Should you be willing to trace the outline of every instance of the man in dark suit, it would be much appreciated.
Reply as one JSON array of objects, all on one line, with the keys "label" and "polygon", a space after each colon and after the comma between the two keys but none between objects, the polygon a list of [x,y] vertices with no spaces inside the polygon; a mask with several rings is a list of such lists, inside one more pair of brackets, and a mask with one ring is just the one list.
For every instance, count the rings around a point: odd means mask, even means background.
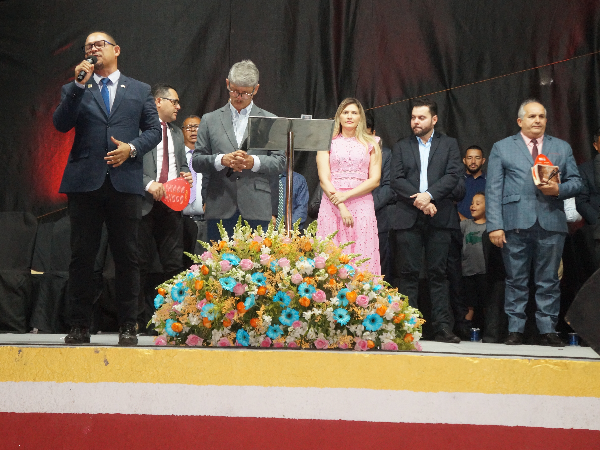
[{"label": "man in dark suit", "polygon": [[[556,332],[560,304],[560,290],[558,272],[565,239],[568,230],[563,201],[578,194],[581,188],[581,181],[570,145],[564,141],[545,134],[547,120],[546,109],[536,100],[530,99],[522,103],[519,109],[517,122],[522,131],[494,144],[489,159],[486,186],[486,226],[491,242],[501,248],[506,272],[505,311],[508,316],[508,337],[504,343],[508,345],[522,345],[526,321],[526,307],[529,297],[529,276],[533,265],[537,311],[536,322],[540,336],[539,344],[559,347],[565,345]],[[543,180],[536,187],[532,175],[532,167],[539,153],[544,155],[559,169],[560,185],[556,179]]]},{"label": "man in dark suit", "polygon": [[[154,311],[153,300],[153,293],[156,286],[171,278],[183,270],[183,224],[181,212],[173,210],[161,201],[165,194],[164,183],[182,176],[192,185],[192,177],[187,162],[183,134],[180,128],[173,124],[181,107],[177,93],[172,86],[164,84],[153,85],[152,91],[162,128],[162,140],[154,149],[143,156],[143,183],[145,194],[142,204],[142,219],[139,230],[141,287],[138,318],[140,329],[144,330]],[[147,285],[148,276],[157,251],[162,269],[157,278],[152,278],[150,285]]]},{"label": "man in dark suit", "polygon": [[[584,256],[592,255],[591,267],[586,267],[586,279],[600,267],[600,189],[596,186],[594,172],[594,166],[595,162],[600,160],[598,153],[595,153],[590,161],[585,162],[578,166],[579,171],[582,179],[582,189],[579,195],[575,197],[577,210],[584,219],[585,224],[581,231],[582,236],[587,248]],[[600,128],[598,128],[593,136],[593,146],[596,152],[600,152]]]},{"label": "man in dark suit", "polygon": [[53,121],[57,131],[67,132],[75,128],[75,136],[59,191],[67,194],[71,229],[71,243],[72,257],[69,270],[70,333],[65,338],[65,344],[81,344],[90,342],[89,331],[94,294],[94,263],[100,244],[102,225],[106,222],[108,237],[116,268],[116,297],[118,305],[119,345],[137,345],[136,322],[139,288],[139,274],[137,240],[138,227],[141,216],[142,176],[142,156],[160,142],[160,126],[154,101],[148,85],[122,75],[117,68],[117,59],[120,54],[120,48],[111,36],[103,32],[95,32],[87,36],[84,47],[85,57],[96,56],[95,66],[84,60],[75,69],[75,77],[83,71],[85,75],[80,82],[74,81],[63,86],[60,104],[54,112]]},{"label": "man in dark suit", "polygon": [[414,135],[399,141],[392,147],[391,187],[398,199],[392,212],[392,226],[395,231],[395,245],[394,284],[402,294],[408,295],[411,306],[417,307],[419,274],[421,270],[423,248],[425,252],[425,261],[432,305],[432,322],[436,341],[456,343],[461,341],[453,332],[453,317],[450,305],[446,270],[451,234],[451,230],[459,228],[459,221],[453,195],[463,171],[460,158],[460,152],[456,140],[433,130],[438,119],[436,103],[429,99],[414,100],[411,118],[411,127]]},{"label": "man in dark suit", "polygon": [[283,151],[244,151],[240,149],[248,134],[248,116],[274,117],[274,115],[257,107],[252,101],[259,88],[259,72],[252,61],[246,60],[232,65],[226,83],[230,98],[227,105],[203,116],[199,128],[193,160],[193,169],[210,178],[205,201],[205,213],[208,241],[221,240],[217,225],[221,219],[230,236],[239,216],[254,228],[259,225],[266,229],[272,216],[270,179],[284,170],[285,158]]},{"label": "man in dark suit", "polygon": [[[305,177],[299,173],[293,171],[292,190],[292,226],[300,219],[299,230],[305,227],[308,214],[308,205],[309,197],[308,186]],[[270,182],[271,193],[272,217],[272,222],[278,227],[280,222],[285,225],[285,201],[287,181],[287,174],[284,172],[272,178]]]}]

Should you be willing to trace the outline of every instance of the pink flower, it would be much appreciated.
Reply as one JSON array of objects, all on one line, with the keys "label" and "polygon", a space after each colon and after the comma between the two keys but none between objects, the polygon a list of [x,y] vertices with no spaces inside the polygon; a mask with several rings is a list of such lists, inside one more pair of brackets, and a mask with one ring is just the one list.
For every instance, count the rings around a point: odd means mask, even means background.
[{"label": "pink flower", "polygon": [[399,303],[397,302],[393,302],[390,307],[391,310],[395,312],[399,311],[400,307]]},{"label": "pink flower", "polygon": [[290,261],[286,258],[285,257],[280,259],[279,258],[278,265],[283,268],[288,267],[290,267]]},{"label": "pink flower", "polygon": [[186,345],[191,346],[201,346],[203,341],[203,339],[196,335],[192,334],[190,335],[189,335],[186,341]]},{"label": "pink flower", "polygon": [[260,255],[260,263],[263,265],[268,265],[270,261],[270,255],[264,253]]},{"label": "pink flower", "polygon": [[208,261],[206,260],[212,259],[212,254],[210,252],[206,251],[201,255],[201,259],[204,261]]},{"label": "pink flower", "polygon": [[303,280],[302,274],[296,273],[292,275],[291,279],[292,283],[296,284],[300,284]]},{"label": "pink flower", "polygon": [[218,346],[221,347],[228,347],[231,345],[229,340],[225,337],[222,337],[218,342]]},{"label": "pink flower", "polygon": [[288,244],[292,243],[292,239],[289,237],[287,236],[282,239],[282,243],[287,244]]},{"label": "pink flower", "polygon": [[274,347],[279,348],[285,347],[284,346],[283,342],[278,341],[274,343]]},{"label": "pink flower", "polygon": [[348,276],[348,272],[346,268],[345,267],[341,267],[338,271],[338,274],[339,278],[344,279],[346,279]]},{"label": "pink flower", "polygon": [[324,291],[320,290],[316,290],[316,291],[312,296],[312,300],[318,303],[321,303],[326,301],[326,295]]},{"label": "pink flower", "polygon": [[293,341],[287,344],[288,349],[289,348],[298,348],[297,342]]},{"label": "pink flower", "polygon": [[220,267],[223,272],[226,272],[230,270],[232,266],[230,262],[225,260],[223,260],[219,262]]},{"label": "pink flower", "polygon": [[155,336],[154,343],[155,345],[160,346],[165,346],[167,345],[167,341],[165,337],[166,336],[161,335],[156,337]]},{"label": "pink flower", "polygon": [[368,306],[369,302],[369,298],[365,295],[359,295],[358,297],[357,295],[356,303],[357,305],[362,307],[365,308]]},{"label": "pink flower", "polygon": [[249,259],[242,259],[239,265],[242,270],[249,270],[253,268],[254,266],[253,262]]},{"label": "pink flower", "polygon": [[271,343],[271,339],[269,337],[265,337],[261,343],[260,346],[263,347],[270,347]]},{"label": "pink flower", "polygon": [[247,287],[247,285],[239,283],[238,283],[234,286],[233,291],[233,293],[237,296],[243,295]]},{"label": "pink flower", "polygon": [[354,350],[359,351],[365,351],[368,349],[368,345],[367,341],[359,338],[356,338],[355,341],[355,345]]},{"label": "pink flower", "polygon": [[320,269],[321,269],[325,268],[326,262],[326,258],[318,256],[314,258],[315,264],[315,268]]},{"label": "pink flower", "polygon": [[419,342],[418,341],[414,342],[414,343],[416,351],[422,351],[422,348]]},{"label": "pink flower", "polygon": [[263,241],[263,238],[261,236],[257,235],[256,234],[253,238],[253,241],[259,242],[259,243]]},{"label": "pink flower", "polygon": [[197,309],[200,310],[201,310],[203,306],[207,304],[209,302],[205,299],[203,299],[197,303]]},{"label": "pink flower", "polygon": [[231,310],[227,312],[225,316],[226,316],[227,319],[232,320],[234,319],[236,312],[235,310]]},{"label": "pink flower", "polygon": [[340,342],[338,346],[341,349],[348,349],[348,343],[344,342]]},{"label": "pink flower", "polygon": [[195,272],[198,270],[199,266],[197,264],[193,264],[195,265],[190,266],[190,271]]},{"label": "pink flower", "polygon": [[382,345],[382,350],[391,351],[397,351],[398,349],[398,347],[396,343],[392,341],[388,341]]},{"label": "pink flower", "polygon": [[329,347],[329,343],[326,339],[319,337],[321,338],[317,338],[314,343],[316,348],[319,349],[326,349]]},{"label": "pink flower", "polygon": [[293,328],[298,328],[302,327],[302,322],[299,320],[295,321],[294,321],[292,325]]}]

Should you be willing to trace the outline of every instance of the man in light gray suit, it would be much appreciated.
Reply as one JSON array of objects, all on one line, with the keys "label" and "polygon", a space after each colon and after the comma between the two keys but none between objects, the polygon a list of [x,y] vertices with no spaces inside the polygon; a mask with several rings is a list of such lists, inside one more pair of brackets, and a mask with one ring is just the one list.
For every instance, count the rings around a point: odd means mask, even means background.
[{"label": "man in light gray suit", "polygon": [[[165,194],[164,183],[182,176],[192,185],[192,177],[187,163],[182,130],[173,124],[181,107],[178,95],[173,87],[165,84],[156,84],[152,90],[162,129],[162,139],[159,145],[143,156],[143,185],[145,192],[142,204],[142,219],[139,230],[140,260],[140,277],[141,281],[140,298],[138,304],[138,326],[143,332],[154,311],[153,302],[155,287],[183,270],[183,224],[181,212],[173,210],[160,201]],[[162,267],[157,276],[150,279],[148,275],[155,272],[157,249],[159,262]]]},{"label": "man in light gray suit", "polygon": [[[581,188],[581,180],[569,143],[545,134],[547,119],[545,107],[536,100],[526,100],[519,108],[517,123],[521,128],[521,132],[495,143],[489,157],[486,190],[486,204],[487,230],[492,243],[501,248],[506,272],[505,308],[509,321],[509,335],[504,344],[513,345],[522,345],[526,319],[525,310],[529,296],[529,276],[533,265],[534,281],[536,286],[535,297],[537,306],[536,321],[540,335],[540,345],[565,346],[555,330],[560,306],[560,293],[558,273],[565,238],[568,231],[563,200],[577,195]],[[543,154],[560,170],[559,176],[549,180],[544,178],[539,186],[534,184],[531,169],[538,154]]]},{"label": "man in light gray suit", "polygon": [[208,240],[220,240],[217,224],[221,219],[230,236],[239,216],[254,228],[260,224],[266,229],[271,218],[271,201],[270,178],[284,171],[285,157],[283,151],[248,151],[240,150],[248,135],[247,125],[249,116],[275,117],[274,115],[257,107],[252,101],[259,88],[259,72],[252,61],[246,60],[234,64],[230,70],[226,83],[230,96],[229,102],[224,107],[203,116],[199,128],[193,160],[193,169],[209,178],[205,202],[206,206],[205,213]]}]

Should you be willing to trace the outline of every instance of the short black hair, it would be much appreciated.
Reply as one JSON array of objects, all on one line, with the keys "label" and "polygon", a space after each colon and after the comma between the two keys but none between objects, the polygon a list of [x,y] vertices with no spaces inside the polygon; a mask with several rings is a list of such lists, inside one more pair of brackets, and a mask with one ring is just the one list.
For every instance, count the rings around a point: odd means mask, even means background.
[{"label": "short black hair", "polygon": [[480,195],[485,197],[485,193],[484,191],[480,191],[476,193],[473,196],[473,197],[477,195]]},{"label": "short black hair", "polygon": [[369,110],[370,111],[365,111],[366,123],[365,122],[366,128],[371,129],[371,133],[375,128],[375,120],[373,112]]},{"label": "short black hair", "polygon": [[152,94],[155,99],[167,95],[169,95],[169,90],[172,89],[175,91],[177,90],[172,86],[167,84],[161,83],[157,83],[159,84],[155,84],[152,88]]},{"label": "short black hair", "polygon": [[186,117],[186,119],[183,120],[192,119],[202,119],[199,116],[195,115],[189,115],[190,116]]},{"label": "short black hair", "polygon": [[600,138],[600,126],[599,129],[598,127],[594,133],[593,138],[593,143],[597,143]]},{"label": "short black hair", "polygon": [[482,148],[480,146],[476,145],[471,145],[465,149],[464,156],[466,156],[466,153],[471,149],[479,150],[481,153],[483,158],[484,154],[484,152]]},{"label": "short black hair", "polygon": [[412,103],[412,109],[419,107],[425,106],[428,107],[430,112],[432,116],[437,116],[438,112],[437,103],[429,98],[425,97],[426,98],[418,98],[413,100]]}]

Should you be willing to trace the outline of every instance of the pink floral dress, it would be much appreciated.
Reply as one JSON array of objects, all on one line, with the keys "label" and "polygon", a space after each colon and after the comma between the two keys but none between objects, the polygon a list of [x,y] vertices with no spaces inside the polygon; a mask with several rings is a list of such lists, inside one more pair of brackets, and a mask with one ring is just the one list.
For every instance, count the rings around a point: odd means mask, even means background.
[{"label": "pink floral dress", "polygon": [[[318,236],[324,237],[339,229],[339,231],[333,240],[338,244],[352,241],[356,242],[345,249],[346,253],[360,253],[363,258],[370,257],[369,261],[365,262],[360,268],[375,274],[381,274],[378,233],[373,198],[371,193],[348,200],[344,203],[352,215],[354,222],[354,227],[348,227],[344,225],[338,207],[332,204],[324,192],[322,198],[318,218]],[[341,191],[353,189],[367,179],[369,172],[371,146],[368,154],[364,146],[355,138],[347,138],[340,135],[333,139],[329,156],[330,160],[331,181],[335,188]]]}]

